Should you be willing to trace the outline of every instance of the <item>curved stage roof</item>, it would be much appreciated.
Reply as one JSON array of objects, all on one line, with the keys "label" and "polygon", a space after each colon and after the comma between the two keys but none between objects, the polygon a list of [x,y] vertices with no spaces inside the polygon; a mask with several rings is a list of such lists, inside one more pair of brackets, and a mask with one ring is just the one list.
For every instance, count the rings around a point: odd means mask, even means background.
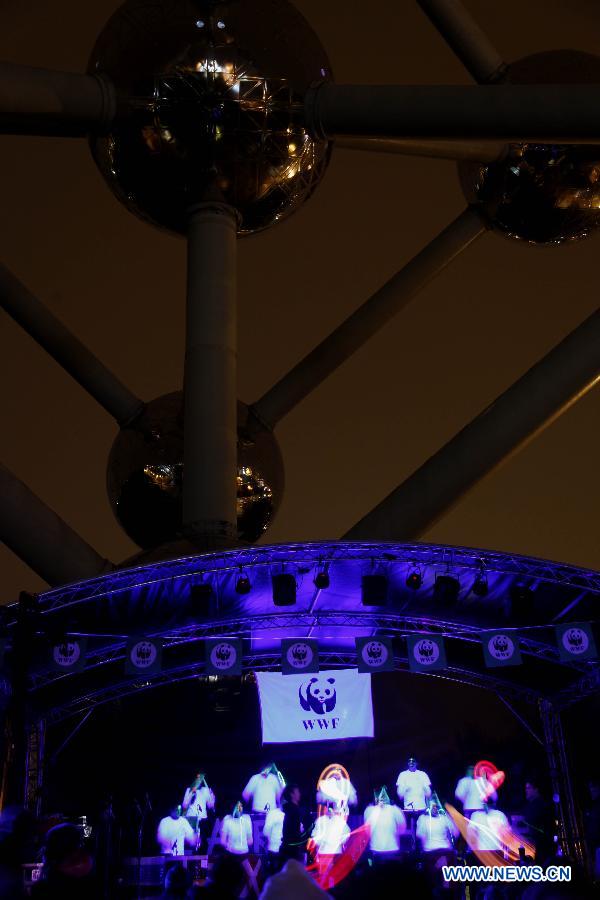
[{"label": "curved stage roof", "polygon": [[[40,595],[41,632],[54,637],[65,633],[89,635],[85,671],[68,675],[50,671],[41,643],[36,652],[31,693],[38,714],[56,720],[134,691],[202,674],[204,666],[203,638],[220,635],[241,636],[244,640],[244,665],[247,670],[279,666],[279,641],[284,637],[313,637],[319,640],[322,666],[356,665],[354,638],[378,633],[393,636],[396,668],[407,669],[406,634],[433,631],[445,635],[449,668],[434,675],[491,689],[507,697],[550,699],[563,706],[598,689],[598,661],[564,663],[559,660],[553,625],[573,621],[597,621],[600,607],[600,573],[512,554],[425,544],[329,542],[242,548],[172,560],[114,572],[92,580],[55,589]],[[164,639],[163,672],[145,681],[122,675],[126,639],[134,635],[160,636]],[[486,670],[478,635],[481,629],[514,628],[521,640],[523,666]],[[385,574],[389,580],[388,604],[381,607],[365,607],[361,600],[361,576],[373,573]],[[278,607],[273,604],[271,575],[285,571],[297,576],[297,603],[292,607]],[[433,589],[436,575],[452,575],[461,583],[457,598],[449,602],[436,599]],[[235,583],[242,569],[249,577],[253,588],[248,595],[236,594]],[[312,579],[322,566],[330,573],[330,587],[318,591]],[[487,580],[488,593],[479,597],[471,591],[476,577],[483,571]],[[414,591],[406,586],[406,577],[416,566],[422,575],[422,586]]]}]

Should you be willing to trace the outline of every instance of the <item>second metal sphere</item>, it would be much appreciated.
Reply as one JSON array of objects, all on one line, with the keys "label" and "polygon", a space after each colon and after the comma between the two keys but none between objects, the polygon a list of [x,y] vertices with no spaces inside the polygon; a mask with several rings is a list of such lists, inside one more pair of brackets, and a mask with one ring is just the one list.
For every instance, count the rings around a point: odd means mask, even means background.
[{"label": "second metal sphere", "polygon": [[[536,244],[557,244],[585,237],[600,225],[600,145],[559,145],[529,143],[507,145],[499,160],[487,164],[459,163],[459,176],[467,200],[479,206],[483,214],[493,228],[505,236]],[[517,84],[600,83],[600,58],[579,51],[561,50],[536,54],[512,64],[508,73],[508,81]]]},{"label": "second metal sphere", "polygon": [[324,174],[331,152],[328,143],[313,140],[304,129],[303,95],[311,83],[331,76],[329,61],[315,33],[288,0],[127,0],[108,21],[92,52],[88,71],[110,77],[122,99],[121,110],[109,134],[92,138],[93,156],[110,188],[131,211],[154,224],[179,233],[186,233],[189,207],[202,200],[208,185],[216,184],[224,198],[240,215],[240,234],[262,230],[292,213],[309,197]]}]

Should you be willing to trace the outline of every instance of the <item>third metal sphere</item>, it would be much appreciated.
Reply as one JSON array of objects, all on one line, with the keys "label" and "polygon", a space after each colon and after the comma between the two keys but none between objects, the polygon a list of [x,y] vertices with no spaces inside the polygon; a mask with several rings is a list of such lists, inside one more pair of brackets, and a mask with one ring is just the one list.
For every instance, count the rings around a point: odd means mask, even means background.
[{"label": "third metal sphere", "polygon": [[[464,162],[459,164],[459,176],[467,200],[479,206],[492,228],[509,237],[536,244],[557,244],[585,237],[600,225],[600,146],[528,143],[507,145],[499,159],[487,164]],[[535,54],[514,63],[509,68],[507,81],[517,84],[581,84],[600,83],[600,57],[568,49]]]},{"label": "third metal sphere", "polygon": [[287,0],[127,0],[110,19],[95,44],[88,71],[110,77],[120,97],[119,112],[109,134],[92,138],[93,156],[110,188],[131,211],[154,224],[179,233],[186,233],[189,206],[202,200],[207,188],[216,184],[225,201],[237,209],[240,217],[239,233],[251,233],[265,228],[292,213],[310,196],[323,175],[331,153],[328,143],[311,139],[304,127],[303,96],[310,84],[330,76],[329,61],[314,31]]},{"label": "third metal sphere", "polygon": [[[117,519],[130,538],[142,548],[149,549],[174,541],[182,535],[183,466],[183,396],[180,391],[150,401],[142,415],[130,425],[122,428],[113,444],[108,462],[107,483],[109,498]],[[255,428],[251,431],[246,428],[248,410],[244,404],[238,403],[237,523],[240,542],[255,542],[271,524],[282,498],[284,480],[283,463],[276,439],[269,430]]]}]

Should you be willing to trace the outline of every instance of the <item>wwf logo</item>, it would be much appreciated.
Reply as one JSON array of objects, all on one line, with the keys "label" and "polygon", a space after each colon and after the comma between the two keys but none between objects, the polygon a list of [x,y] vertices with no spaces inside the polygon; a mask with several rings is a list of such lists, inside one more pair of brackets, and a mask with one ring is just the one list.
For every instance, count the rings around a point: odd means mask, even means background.
[{"label": "wwf logo", "polygon": [[212,648],[210,655],[210,661],[214,668],[222,670],[226,670],[233,667],[236,663],[237,655],[235,648],[232,644],[225,642],[221,642]]},{"label": "wwf logo", "polygon": [[153,665],[157,657],[157,649],[155,644],[150,641],[140,641],[131,648],[130,654],[131,662],[138,668],[146,669]]},{"label": "wwf logo", "polygon": [[81,654],[80,644],[76,642],[64,641],[53,647],[53,658],[55,663],[60,666],[66,668],[70,668],[76,665],[80,658]]},{"label": "wwf logo", "polygon": [[362,654],[363,660],[368,667],[376,668],[385,664],[388,659],[388,650],[385,644],[377,640],[372,640],[365,644],[362,649]]},{"label": "wwf logo", "polygon": [[311,665],[314,656],[313,651],[310,645],[304,642],[298,642],[290,645],[287,650],[286,655],[287,661],[292,668],[300,670],[304,669]]},{"label": "wwf logo", "polygon": [[414,658],[419,665],[426,666],[430,666],[436,663],[440,655],[440,651],[437,642],[430,639],[420,639],[415,644],[413,648],[413,654]]},{"label": "wwf logo", "polygon": [[573,627],[565,631],[562,638],[563,645],[569,654],[576,655],[580,655],[588,650],[589,644],[589,637],[583,629],[577,627]]},{"label": "wwf logo", "polygon": [[499,634],[492,637],[488,643],[488,649],[491,656],[498,660],[505,660],[511,658],[514,652],[514,643],[508,635]]},{"label": "wwf logo", "polygon": [[307,711],[311,711],[319,715],[331,712],[335,709],[337,698],[334,677],[328,677],[314,676],[309,681],[302,684],[299,689],[299,701],[303,710]]}]

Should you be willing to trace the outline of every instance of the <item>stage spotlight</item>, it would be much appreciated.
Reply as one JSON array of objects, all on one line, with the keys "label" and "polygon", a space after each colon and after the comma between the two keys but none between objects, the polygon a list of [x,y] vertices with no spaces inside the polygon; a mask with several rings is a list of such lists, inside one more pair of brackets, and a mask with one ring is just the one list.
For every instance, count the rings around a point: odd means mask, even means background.
[{"label": "stage spotlight", "polygon": [[460,583],[457,578],[450,575],[437,575],[435,581],[433,594],[435,599],[441,603],[450,605],[456,602],[460,588]]},{"label": "stage spotlight", "polygon": [[240,595],[245,595],[251,592],[251,583],[247,575],[242,573],[238,577],[236,581],[235,588],[236,593]]},{"label": "stage spotlight", "polygon": [[362,575],[361,590],[361,601],[364,606],[381,606],[386,605],[387,601],[388,585],[388,580],[386,576],[381,574]]},{"label": "stage spotlight", "polygon": [[418,569],[414,568],[409,573],[406,578],[406,587],[410,589],[415,591],[419,589],[422,584],[422,574]]},{"label": "stage spotlight", "polygon": [[328,573],[324,570],[319,570],[316,574],[314,580],[314,584],[316,588],[320,590],[327,589],[330,584],[330,578]]},{"label": "stage spotlight", "polygon": [[273,603],[277,606],[289,606],[296,604],[296,584],[295,575],[288,573],[281,573],[272,576]]},{"label": "stage spotlight", "polygon": [[484,571],[482,569],[476,577],[472,587],[472,592],[475,596],[480,597],[486,596],[488,592],[488,586],[487,577]]}]

